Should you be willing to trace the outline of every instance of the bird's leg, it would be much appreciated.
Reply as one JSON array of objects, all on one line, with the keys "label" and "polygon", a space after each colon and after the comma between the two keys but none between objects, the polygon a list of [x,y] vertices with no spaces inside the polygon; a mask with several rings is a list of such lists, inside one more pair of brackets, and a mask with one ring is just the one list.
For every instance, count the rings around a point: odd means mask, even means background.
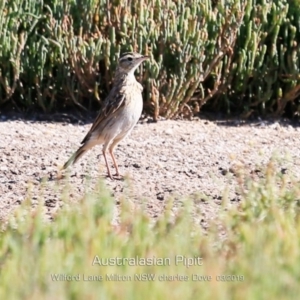
[{"label": "bird's leg", "polygon": [[115,147],[120,141],[122,139],[118,138],[120,139],[115,139],[112,143],[109,148],[109,152],[112,158],[114,166],[116,170],[116,176],[120,177],[124,177],[119,173],[118,165],[117,165],[115,157],[113,152]]},{"label": "bird's leg", "polygon": [[105,161],[107,169],[108,176],[109,176],[112,181],[113,179],[113,178],[111,174],[107,159],[106,154],[106,149],[102,149],[104,150],[102,151]]},{"label": "bird's leg", "polygon": [[116,172],[116,176],[120,176],[120,175],[117,163],[116,162],[115,155],[114,157],[113,149],[110,148],[109,151],[113,161],[114,167],[115,165]]}]

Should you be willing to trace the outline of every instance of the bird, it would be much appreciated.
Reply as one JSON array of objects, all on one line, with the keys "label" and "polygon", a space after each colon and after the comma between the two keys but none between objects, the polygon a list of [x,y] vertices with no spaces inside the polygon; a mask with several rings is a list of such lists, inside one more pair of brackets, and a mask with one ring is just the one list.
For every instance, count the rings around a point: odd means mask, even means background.
[{"label": "bird", "polygon": [[134,75],[135,70],[146,60],[150,59],[150,57],[134,52],[127,52],[120,55],[115,73],[112,89],[104,101],[102,107],[90,129],[82,141],[79,148],[64,165],[63,169],[67,168],[72,164],[76,163],[87,151],[96,145],[103,145],[102,152],[106,165],[108,177],[113,180],[106,155],[108,149],[111,156],[116,172],[115,176],[122,177],[119,172],[118,166],[114,154],[114,148],[127,136],[128,136],[138,121],[141,115],[143,107],[143,100],[142,95],[143,87],[136,79]]}]

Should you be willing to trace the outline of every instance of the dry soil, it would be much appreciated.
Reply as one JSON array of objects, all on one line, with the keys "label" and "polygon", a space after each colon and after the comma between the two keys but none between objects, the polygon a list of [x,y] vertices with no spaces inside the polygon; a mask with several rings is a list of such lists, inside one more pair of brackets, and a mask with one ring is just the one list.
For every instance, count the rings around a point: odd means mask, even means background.
[{"label": "dry soil", "polygon": [[62,193],[66,194],[70,203],[76,202],[88,189],[92,190],[99,178],[103,180],[116,206],[115,222],[120,201],[129,201],[135,205],[141,205],[153,219],[161,214],[168,199],[174,199],[174,210],[188,198],[192,199],[199,207],[196,217],[203,226],[222,208],[220,204],[225,194],[229,204],[233,205],[240,200],[235,173],[236,168],[243,165],[249,174],[258,174],[274,155],[280,160],[278,167],[282,172],[288,172],[300,179],[300,127],[285,120],[244,122],[238,120],[232,121],[212,121],[201,119],[190,121],[176,120],[178,121],[162,120],[156,123],[146,119],[141,120],[131,134],[116,148],[116,156],[120,170],[125,176],[125,180],[112,180],[106,177],[106,170],[100,146],[96,147],[83,156],[80,161],[69,169],[65,178],[56,181],[57,171],[77,148],[94,119],[80,120],[76,117],[62,114],[43,117],[32,116],[28,118],[1,114],[0,119],[0,196],[0,219],[6,220],[12,212],[26,197],[31,199],[33,207],[41,202],[45,209],[45,216],[51,217],[63,204]]}]

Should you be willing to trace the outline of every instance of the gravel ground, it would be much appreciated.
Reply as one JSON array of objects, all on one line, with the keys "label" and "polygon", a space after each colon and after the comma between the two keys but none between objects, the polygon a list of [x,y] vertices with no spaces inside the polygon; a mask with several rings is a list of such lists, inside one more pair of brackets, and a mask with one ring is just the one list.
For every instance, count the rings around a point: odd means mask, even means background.
[{"label": "gravel ground", "polygon": [[169,198],[174,199],[174,208],[178,207],[188,197],[193,199],[199,207],[197,218],[204,227],[208,220],[213,218],[221,208],[220,204],[226,188],[229,202],[234,205],[239,199],[234,178],[234,168],[242,164],[250,174],[262,169],[274,154],[281,159],[280,167],[283,172],[291,172],[296,178],[300,178],[300,126],[282,120],[274,122],[260,121],[249,123],[237,121],[213,121],[198,119],[191,121],[175,121],[165,120],[154,123],[144,119],[135,127],[131,135],[124,140],[116,149],[116,156],[120,169],[127,180],[112,180],[106,177],[106,170],[100,146],[96,147],[83,156],[77,164],[71,167],[65,178],[57,181],[57,171],[77,148],[91,125],[92,119],[87,122],[78,121],[75,117],[64,116],[59,118],[55,115],[47,117],[48,121],[40,121],[35,117],[27,119],[0,115],[0,162],[0,191],[1,195],[0,208],[0,219],[6,220],[16,206],[29,196],[34,207],[41,201],[45,208],[45,215],[50,218],[62,204],[61,193],[67,193],[69,202],[75,201],[82,197],[87,189],[87,181],[91,182],[88,189],[92,189],[100,177],[104,181],[116,204],[116,219],[120,201],[129,201],[136,205],[143,204],[150,216],[156,218],[164,209],[166,202]]}]

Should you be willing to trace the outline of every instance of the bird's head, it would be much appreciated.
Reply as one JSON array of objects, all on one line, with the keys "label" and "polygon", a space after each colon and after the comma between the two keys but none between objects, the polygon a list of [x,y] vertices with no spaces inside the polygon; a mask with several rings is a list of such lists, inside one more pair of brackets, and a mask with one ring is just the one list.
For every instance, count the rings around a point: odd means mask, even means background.
[{"label": "bird's head", "polygon": [[118,70],[118,71],[122,73],[133,74],[134,72],[142,62],[150,58],[149,56],[145,56],[138,53],[132,52],[126,52],[121,55],[119,59]]}]

